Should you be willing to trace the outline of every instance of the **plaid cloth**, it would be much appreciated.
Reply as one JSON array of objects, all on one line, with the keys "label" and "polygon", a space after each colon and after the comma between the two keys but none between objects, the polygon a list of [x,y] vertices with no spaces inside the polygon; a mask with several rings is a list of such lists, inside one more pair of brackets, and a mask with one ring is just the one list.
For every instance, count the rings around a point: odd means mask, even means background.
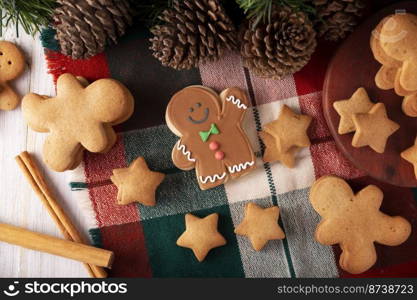
[{"label": "plaid cloth", "polygon": [[[313,235],[320,218],[309,203],[309,188],[316,179],[328,173],[346,178],[356,191],[369,184],[377,184],[386,194],[381,210],[391,215],[402,215],[413,224],[413,232],[408,241],[397,247],[377,246],[378,260],[374,267],[360,276],[417,276],[417,190],[396,187],[373,180],[351,165],[337,149],[326,125],[322,112],[321,92],[324,74],[334,46],[321,43],[311,62],[301,71],[282,80],[259,79],[243,67],[240,56],[236,53],[227,53],[221,60],[190,71],[175,71],[161,66],[157,60],[151,57],[147,33],[135,27],[118,45],[89,60],[74,61],[55,51],[52,43],[45,51],[51,73],[56,77],[65,72],[84,76],[90,80],[107,77],[112,77],[126,84],[135,96],[136,103],[135,112],[130,120],[118,127],[119,137],[115,146],[106,154],[85,153],[83,164],[71,174],[70,184],[74,195],[82,206],[90,223],[89,231],[95,245],[114,251],[115,263],[109,275],[123,277],[350,277],[338,267],[339,247],[323,246],[314,240]],[[247,91],[252,103],[246,114],[244,126],[257,156],[257,169],[246,176],[205,192],[199,189],[194,171],[183,171],[176,168],[171,161],[171,151],[178,138],[170,132],[164,121],[165,108],[173,92],[191,84],[202,84],[219,91],[227,87],[237,86]],[[296,168],[289,169],[278,163],[262,163],[261,158],[263,148],[258,133],[263,125],[275,119],[283,103],[297,111],[315,117],[309,132],[312,145],[298,154]],[[117,189],[109,179],[113,169],[127,167],[137,156],[143,156],[153,170],[167,174],[166,178],[157,191],[157,207],[148,207],[138,204],[120,206],[116,204]],[[253,250],[247,238],[234,235],[233,230],[243,219],[244,205],[250,201],[265,206],[278,205],[281,209],[280,222],[287,239],[270,241],[260,253]],[[185,229],[184,215],[189,212],[201,217],[215,212],[220,215],[219,230],[227,240],[227,245],[211,251],[204,262],[198,263],[191,250],[176,246],[176,240]]]}]

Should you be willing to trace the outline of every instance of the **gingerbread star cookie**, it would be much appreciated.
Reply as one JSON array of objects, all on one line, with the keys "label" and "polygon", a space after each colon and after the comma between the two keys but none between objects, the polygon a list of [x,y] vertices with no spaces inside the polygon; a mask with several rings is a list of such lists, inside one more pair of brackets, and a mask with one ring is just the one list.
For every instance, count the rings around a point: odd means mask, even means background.
[{"label": "gingerbread star cookie", "polygon": [[117,200],[119,205],[124,205],[137,202],[147,206],[155,206],[156,202],[155,197],[155,193],[157,188],[163,180],[165,176],[165,174],[149,170],[145,160],[143,157],[139,157],[127,168],[113,169],[113,175],[110,179],[118,188]]},{"label": "gingerbread star cookie", "polygon": [[295,165],[295,154],[302,148],[296,147],[291,147],[287,152],[282,152],[279,150],[278,143],[273,136],[268,133],[264,131],[260,131],[259,135],[263,142],[265,146],[265,151],[263,157],[263,162],[273,162],[278,161],[280,162],[289,168],[293,168]]},{"label": "gingerbread star cookie", "polygon": [[416,178],[417,178],[417,137],[413,146],[401,152],[401,157],[406,160],[413,165]]},{"label": "gingerbread star cookie", "polygon": [[183,247],[191,249],[199,262],[203,261],[211,249],[225,245],[226,241],[223,236],[219,233],[217,229],[218,219],[218,214],[216,213],[211,214],[203,218],[199,218],[189,213],[185,215],[185,223],[186,229],[184,233],[179,237],[177,241],[177,245]]},{"label": "gingerbread star cookie", "polygon": [[269,123],[264,126],[264,131],[268,133],[274,137],[278,142],[278,147],[281,152],[285,152],[289,150],[293,147],[306,147],[310,146],[310,142],[309,138],[307,134],[307,130],[312,120],[312,117],[307,115],[297,114],[286,105],[283,105],[282,109],[278,117],[275,121]]},{"label": "gingerbread star cookie", "polygon": [[352,119],[354,114],[359,113],[367,113],[372,108],[373,104],[370,100],[367,93],[365,89],[361,87],[362,88],[357,89],[350,99],[342,100],[334,102],[333,105],[334,108],[340,116],[340,120],[338,130],[338,134],[344,134],[355,131],[355,126]]},{"label": "gingerbread star cookie", "polygon": [[265,152],[263,158],[264,162],[272,162],[279,161],[289,168],[293,168],[295,164],[295,156],[302,147],[307,147],[311,144],[307,134],[307,130],[312,120],[311,116],[294,113],[287,105],[284,105],[277,119],[265,125],[263,131],[259,132],[259,135],[265,145]]},{"label": "gingerbread star cookie", "polygon": [[254,203],[248,203],[245,207],[245,216],[242,222],[235,228],[235,233],[239,235],[247,236],[250,240],[253,247],[256,251],[260,251],[269,240],[284,239],[285,235],[281,228],[278,224],[279,212],[278,206],[275,206],[267,208],[262,208]]},{"label": "gingerbread star cookie", "polygon": [[369,146],[378,153],[383,153],[388,139],[393,133],[399,129],[399,125],[388,118],[384,103],[376,103],[368,113],[354,114],[353,120],[356,130],[355,134],[352,140],[352,146],[357,147]]},{"label": "gingerbread star cookie", "polygon": [[392,217],[381,212],[380,208],[383,198],[383,192],[376,186],[370,185],[355,194],[347,183],[342,179],[332,176],[324,176],[315,182],[310,191],[310,201],[313,207],[322,218],[316,229],[315,238],[319,243],[326,245],[340,244],[342,252],[339,261],[341,268],[349,273],[356,274],[364,272],[374,265],[377,259],[377,255],[374,243],[390,246],[398,246],[407,240],[411,232],[411,225],[407,220],[399,216]]}]

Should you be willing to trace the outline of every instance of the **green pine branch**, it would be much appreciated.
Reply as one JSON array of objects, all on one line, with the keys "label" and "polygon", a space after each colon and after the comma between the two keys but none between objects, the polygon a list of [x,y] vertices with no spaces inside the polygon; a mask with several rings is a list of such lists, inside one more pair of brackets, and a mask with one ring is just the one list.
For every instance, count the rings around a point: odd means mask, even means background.
[{"label": "green pine branch", "polygon": [[135,10],[135,16],[140,22],[144,23],[147,27],[151,27],[159,22],[158,18],[165,9],[172,7],[174,0],[130,0],[131,7]]},{"label": "green pine branch", "polygon": [[236,0],[239,6],[243,9],[246,16],[250,19],[254,18],[253,26],[256,26],[260,22],[270,22],[272,11],[273,5],[284,6],[288,6],[296,10],[302,11],[310,15],[315,15],[315,9],[310,5],[311,1],[307,0]]},{"label": "green pine branch", "polygon": [[46,26],[50,23],[53,11],[56,6],[56,0],[0,0],[0,13],[1,29],[2,29],[11,25],[16,26],[16,30],[18,35],[18,26],[21,25],[25,32],[32,35],[40,31],[42,27]]}]

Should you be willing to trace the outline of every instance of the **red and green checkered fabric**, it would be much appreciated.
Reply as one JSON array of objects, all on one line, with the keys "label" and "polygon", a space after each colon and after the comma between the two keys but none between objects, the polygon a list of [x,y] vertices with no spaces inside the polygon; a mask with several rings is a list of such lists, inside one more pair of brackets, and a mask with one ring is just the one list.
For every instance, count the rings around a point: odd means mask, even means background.
[{"label": "red and green checkered fabric", "polygon": [[[337,262],[341,249],[321,245],[314,240],[313,236],[319,217],[310,205],[308,198],[309,189],[315,179],[327,174],[332,174],[346,178],[356,190],[372,183],[380,187],[386,196],[381,210],[391,215],[402,215],[413,224],[413,232],[408,241],[397,247],[384,247],[377,245],[378,261],[374,267],[360,276],[417,276],[417,190],[396,187],[373,180],[351,165],[337,149],[324,120],[321,103],[321,90],[326,66],[335,46],[321,43],[311,62],[301,71],[280,81],[257,78],[244,68],[238,53],[228,53],[221,60],[190,71],[176,71],[163,67],[150,55],[147,32],[134,27],[117,45],[89,60],[74,61],[51,49],[45,49],[50,69],[55,78],[65,72],[84,76],[90,80],[111,77],[122,81],[134,94],[136,103],[135,112],[130,120],[118,127],[119,140],[108,154],[85,154],[83,164],[69,175],[74,198],[78,198],[91,225],[89,229],[93,243],[115,252],[115,262],[110,276],[163,277],[343,277],[352,276],[339,269]],[[211,190],[202,191],[198,188],[194,171],[180,171],[171,162],[171,151],[177,139],[166,126],[164,120],[165,108],[172,94],[183,87],[194,84],[202,84],[220,91],[226,87],[237,86],[247,91],[252,103],[244,119],[244,127],[257,155],[257,169],[251,174]],[[300,152],[295,169],[289,169],[278,163],[262,163],[261,156],[263,150],[258,133],[262,125],[275,119],[282,104],[286,104],[295,110],[315,117],[308,134],[313,144]],[[153,170],[167,174],[166,178],[157,190],[157,207],[148,207],[138,204],[120,206],[116,204],[117,189],[109,179],[113,169],[127,167],[137,156],[143,156]],[[245,237],[237,236],[232,232],[242,219],[244,205],[250,201],[265,206],[278,205],[281,210],[280,224],[285,232],[286,239],[269,242],[261,252],[254,251]],[[198,263],[190,250],[176,246],[176,240],[184,230],[184,215],[189,212],[201,217],[214,212],[220,215],[219,230],[227,240],[227,245],[211,251],[204,262]]]}]

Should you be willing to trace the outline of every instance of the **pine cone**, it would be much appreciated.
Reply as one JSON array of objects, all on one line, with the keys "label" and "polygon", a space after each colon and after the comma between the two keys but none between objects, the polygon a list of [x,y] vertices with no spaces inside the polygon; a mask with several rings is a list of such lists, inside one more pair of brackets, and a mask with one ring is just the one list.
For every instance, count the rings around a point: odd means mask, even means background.
[{"label": "pine cone", "polygon": [[159,18],[163,23],[152,28],[151,31],[154,36],[150,39],[153,56],[159,60],[165,66],[171,67],[175,69],[189,69],[197,66],[201,63],[204,63],[218,59],[222,54],[224,49],[236,49],[236,30],[231,20],[226,14],[218,0],[174,0],[172,8],[165,10]]},{"label": "pine cone", "polygon": [[312,0],[313,3],[316,9],[318,20],[315,25],[319,36],[332,41],[336,41],[345,38],[348,33],[352,32],[357,24],[359,19],[362,15],[365,6],[362,0]]},{"label": "pine cone", "polygon": [[60,6],[55,9],[53,17],[55,24],[56,36],[63,54],[70,56],[74,59],[88,58],[102,52],[108,44],[117,43],[118,38],[122,36],[125,32],[127,27],[132,24],[132,15],[128,0],[56,0]]},{"label": "pine cone", "polygon": [[288,7],[280,6],[274,6],[272,10],[270,21],[266,23],[260,22],[254,27],[255,19],[251,19],[244,26],[241,32],[242,38],[241,54],[243,58],[245,66],[251,70],[257,76],[276,79],[280,79],[287,75],[295,73],[308,63],[316,46],[316,33],[313,28],[313,25],[305,13],[299,11],[295,11]]}]

